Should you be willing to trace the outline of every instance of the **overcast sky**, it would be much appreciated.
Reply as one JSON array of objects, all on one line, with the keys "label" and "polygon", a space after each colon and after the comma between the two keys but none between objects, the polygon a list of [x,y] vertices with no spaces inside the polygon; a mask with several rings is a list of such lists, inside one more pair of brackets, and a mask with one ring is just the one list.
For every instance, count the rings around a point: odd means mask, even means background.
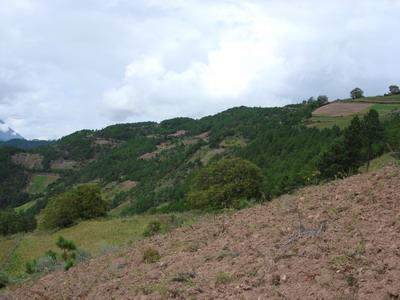
[{"label": "overcast sky", "polygon": [[369,95],[384,94],[389,84],[400,84],[399,59],[400,1],[336,0],[329,1],[273,0],[255,1],[235,0],[84,0],[80,1],[60,0],[0,0],[0,118],[26,138],[57,138],[83,128],[101,128],[114,123],[164,119],[179,116],[199,117],[239,105],[256,106],[277,106],[300,101],[313,95],[326,94],[331,99],[346,97],[353,87],[359,86]]}]

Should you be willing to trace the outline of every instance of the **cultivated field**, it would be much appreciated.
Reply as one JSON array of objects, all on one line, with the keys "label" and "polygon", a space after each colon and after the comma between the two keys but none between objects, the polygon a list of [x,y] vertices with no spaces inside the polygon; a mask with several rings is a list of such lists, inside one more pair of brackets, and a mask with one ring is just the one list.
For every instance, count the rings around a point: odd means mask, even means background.
[{"label": "cultivated field", "polygon": [[343,116],[346,116],[356,114],[361,112],[369,108],[374,104],[370,103],[361,103],[357,102],[353,103],[341,102],[335,102],[330,104],[322,106],[314,111],[313,114],[314,115]]},{"label": "cultivated field", "polygon": [[[355,101],[345,100],[328,104],[317,109],[313,112],[312,116],[309,120],[308,127],[315,127],[320,129],[329,128],[335,125],[342,129],[348,126],[355,115],[362,115],[366,113],[371,109],[377,110],[382,120],[392,113],[400,110],[400,97],[395,96],[391,97],[368,97]],[[379,101],[376,99],[384,99]]]}]

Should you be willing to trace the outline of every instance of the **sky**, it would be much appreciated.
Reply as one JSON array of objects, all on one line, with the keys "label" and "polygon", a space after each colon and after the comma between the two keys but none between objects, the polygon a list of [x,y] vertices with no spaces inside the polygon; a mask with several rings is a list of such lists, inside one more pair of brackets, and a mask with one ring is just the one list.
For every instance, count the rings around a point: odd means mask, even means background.
[{"label": "sky", "polygon": [[197,118],[239,105],[268,107],[296,103],[311,96],[326,95],[331,99],[348,97],[349,91],[356,86],[362,88],[366,95],[380,95],[387,92],[389,84],[400,84],[399,59],[400,1],[392,0],[275,0],[97,0],[0,0],[0,119],[23,136],[30,139],[55,139],[83,128],[99,129],[111,124],[150,120],[155,121],[181,116]]}]

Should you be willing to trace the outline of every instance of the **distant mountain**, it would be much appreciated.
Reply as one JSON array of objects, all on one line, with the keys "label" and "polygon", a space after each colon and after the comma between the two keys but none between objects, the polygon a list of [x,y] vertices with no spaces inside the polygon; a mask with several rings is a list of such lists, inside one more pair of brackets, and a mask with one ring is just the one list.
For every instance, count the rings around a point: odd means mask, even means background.
[{"label": "distant mountain", "polygon": [[54,142],[55,141],[39,140],[28,140],[22,139],[18,138],[20,139],[13,139],[6,141],[0,141],[0,147],[8,146],[24,150],[34,149],[35,148],[48,145]]},{"label": "distant mountain", "polygon": [[0,141],[6,141],[14,139],[23,139],[23,137],[16,132],[5,124],[1,119],[0,122]]}]

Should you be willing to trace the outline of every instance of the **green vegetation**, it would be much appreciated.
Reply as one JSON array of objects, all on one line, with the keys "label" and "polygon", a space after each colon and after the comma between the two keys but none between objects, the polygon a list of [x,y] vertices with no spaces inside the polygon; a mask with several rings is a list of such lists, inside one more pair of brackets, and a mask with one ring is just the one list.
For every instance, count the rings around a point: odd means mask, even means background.
[{"label": "green vegetation", "polygon": [[0,289],[1,289],[7,286],[9,282],[8,276],[6,274],[2,273],[0,273]]},{"label": "green vegetation", "polygon": [[[373,159],[387,152],[400,154],[400,95],[392,93],[384,97],[365,97],[345,102],[372,102],[371,106],[377,113],[360,112],[357,119],[352,115],[346,117],[312,116],[313,110],[327,103],[328,98],[322,95],[297,104],[278,108],[236,107],[217,114],[199,119],[177,118],[158,123],[152,122],[113,125],[101,130],[85,130],[77,132],[45,146],[25,151],[29,154],[40,154],[43,159],[41,170],[33,170],[13,162],[13,156],[25,152],[8,146],[0,148],[0,232],[8,234],[35,229],[36,218],[44,230],[0,239],[0,257],[5,262],[4,271],[12,277],[22,274],[27,261],[37,260],[32,269],[54,270],[54,260],[47,250],[55,251],[54,242],[60,234],[69,240],[78,241],[83,250],[95,255],[123,244],[180,226],[182,222],[174,216],[157,218],[155,214],[178,213],[195,209],[201,210],[246,207],[251,200],[267,200],[306,185],[318,183],[322,180],[355,173],[371,159],[370,168],[374,168],[376,163]],[[75,168],[54,170],[54,161],[75,164]],[[143,213],[140,217],[125,217]],[[50,178],[58,180],[49,185]],[[102,220],[89,220],[102,216]],[[48,228],[58,232],[46,232]],[[377,114],[381,117],[377,123]]]},{"label": "green vegetation", "polygon": [[20,232],[26,232],[34,230],[36,227],[36,221],[33,216],[23,212],[17,212],[13,210],[6,210],[4,211],[0,211],[0,235],[7,235],[14,234]]},{"label": "green vegetation", "polygon": [[219,160],[203,168],[197,173],[192,182],[188,196],[188,200],[195,208],[225,208],[232,207],[241,200],[248,200],[255,199],[259,200],[261,196],[262,176],[260,168],[248,161],[238,158]]},{"label": "green vegetation", "polygon": [[[25,273],[25,263],[40,258],[49,250],[57,252],[55,243],[60,235],[66,239],[79,242],[79,250],[89,252],[93,257],[104,253],[106,248],[114,248],[131,243],[143,238],[143,233],[148,224],[156,219],[157,215],[142,215],[133,217],[90,220],[83,221],[76,225],[56,231],[38,231],[22,235],[16,235],[5,237],[0,237],[0,257],[1,261],[0,270],[6,273],[12,278],[19,277]],[[190,213],[185,213],[167,216],[161,215],[158,220],[166,220],[162,223],[163,230],[167,230],[175,225],[189,225],[196,221],[199,217]]]},{"label": "green vegetation", "polygon": [[[64,269],[67,270],[74,265],[76,256],[75,252],[74,252],[77,248],[74,242],[70,240],[66,240],[63,236],[59,236],[59,237],[56,243],[57,247],[61,249],[63,251],[62,252],[61,256],[64,262]],[[48,255],[54,259],[56,258],[55,252],[46,252],[51,255]]]},{"label": "green vegetation", "polygon": [[19,152],[17,149],[6,147],[0,149],[0,210],[9,207],[15,207],[25,203],[31,199],[27,193],[23,192],[24,188],[28,182],[28,177],[26,173],[22,167],[12,162],[12,156]]},{"label": "green vegetation", "polygon": [[149,237],[147,236],[152,236],[156,234],[161,231],[161,222],[159,221],[151,221],[146,227],[146,228],[143,233],[144,236]]},{"label": "green vegetation", "polygon": [[101,197],[100,189],[96,186],[92,185],[81,185],[70,191],[66,192],[51,200],[44,210],[41,225],[44,228],[60,228],[70,226],[79,220],[83,220],[103,216],[106,214],[107,209],[105,201]]},{"label": "green vegetation", "polygon": [[350,125],[339,138],[335,140],[328,150],[322,153],[318,167],[320,174],[322,178],[333,178],[337,176],[343,177],[355,173],[364,162],[367,162],[367,171],[371,159],[383,153],[384,149],[383,138],[383,128],[380,122],[378,113],[374,110],[370,110],[364,117],[362,121],[356,115],[352,120]]},{"label": "green vegetation", "polygon": [[161,257],[159,253],[156,249],[148,247],[143,252],[143,261],[147,263],[154,263],[159,261]]},{"label": "green vegetation", "polygon": [[363,98],[364,96],[364,94],[363,90],[357,87],[358,88],[354,88],[350,93],[351,98],[354,99]]},{"label": "green vegetation", "polygon": [[39,175],[34,175],[30,183],[29,184],[27,189],[28,193],[33,194],[39,194],[44,192],[48,185],[57,180],[57,176],[52,174],[51,175],[47,175],[37,174]]}]

